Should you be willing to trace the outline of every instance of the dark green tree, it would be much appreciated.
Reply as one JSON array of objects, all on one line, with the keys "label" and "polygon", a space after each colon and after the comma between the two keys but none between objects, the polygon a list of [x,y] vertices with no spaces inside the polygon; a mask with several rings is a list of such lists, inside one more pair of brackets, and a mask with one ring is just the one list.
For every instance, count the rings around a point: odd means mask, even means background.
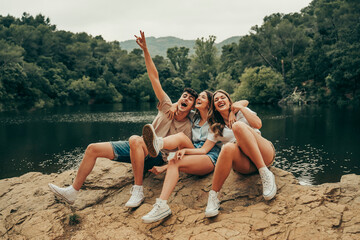
[{"label": "dark green tree", "polygon": [[183,47],[175,47],[171,48],[168,48],[167,51],[167,56],[172,64],[176,72],[177,72],[180,77],[184,77],[186,72],[187,72],[189,65],[191,61],[189,57],[188,56],[189,52],[189,48]]}]

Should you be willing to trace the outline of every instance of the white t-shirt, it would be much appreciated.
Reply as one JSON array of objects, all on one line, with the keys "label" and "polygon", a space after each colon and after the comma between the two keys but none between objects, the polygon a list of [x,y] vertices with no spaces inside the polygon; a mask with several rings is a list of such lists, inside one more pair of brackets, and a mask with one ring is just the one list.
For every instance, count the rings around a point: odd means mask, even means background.
[{"label": "white t-shirt", "polygon": [[[222,133],[223,136],[218,135],[220,136],[215,137],[215,134],[209,129],[208,137],[207,139],[211,141],[216,143],[217,146],[222,147],[222,145],[229,142],[234,143],[236,142],[236,139],[232,130],[233,129],[231,129],[225,125],[225,126]],[[236,117],[237,121],[239,121],[243,122],[251,127],[241,111],[238,111],[237,115],[236,113]],[[253,128],[257,133],[261,133],[259,129]],[[255,112],[250,109],[246,107],[249,111],[255,114],[257,113]]]}]

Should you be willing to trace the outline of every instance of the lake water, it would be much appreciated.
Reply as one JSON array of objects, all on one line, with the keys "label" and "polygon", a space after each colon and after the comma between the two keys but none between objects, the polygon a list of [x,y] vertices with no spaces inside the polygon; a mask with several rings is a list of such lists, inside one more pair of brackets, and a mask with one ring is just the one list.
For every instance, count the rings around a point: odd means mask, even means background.
[{"label": "lake water", "polygon": [[[157,113],[155,104],[135,104],[95,105],[57,108],[30,112],[12,113],[0,113],[0,179],[19,176],[30,171],[36,171],[46,173],[60,172],[68,169],[77,168],[82,158],[84,151],[89,143],[96,142],[120,140],[126,140],[133,134],[140,135],[144,124],[151,123]],[[273,106],[250,106],[252,110],[256,111],[263,121],[262,135],[272,141],[277,151],[275,166],[293,173],[302,184],[319,184],[327,182],[338,182],[342,175],[351,173],[360,174],[359,162],[360,164],[360,108],[354,107],[320,106],[313,105],[309,106],[289,106],[285,107]]]}]

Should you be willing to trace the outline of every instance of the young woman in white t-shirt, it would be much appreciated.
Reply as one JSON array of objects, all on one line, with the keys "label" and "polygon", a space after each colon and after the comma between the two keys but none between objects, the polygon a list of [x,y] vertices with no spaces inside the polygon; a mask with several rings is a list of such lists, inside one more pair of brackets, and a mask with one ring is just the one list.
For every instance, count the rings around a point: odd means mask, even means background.
[{"label": "young woman in white t-shirt", "polygon": [[[218,197],[218,193],[229,174],[232,168],[236,171],[243,174],[249,174],[258,170],[262,180],[263,188],[263,195],[266,200],[272,199],[276,193],[276,189],[275,178],[273,174],[267,167],[273,163],[275,156],[275,150],[272,143],[263,137],[259,130],[262,125],[261,119],[250,109],[240,104],[233,103],[228,93],[222,90],[218,90],[213,95],[212,106],[209,113],[209,122],[211,131],[208,135],[208,139],[201,149],[184,149],[178,151],[176,157],[180,160],[184,155],[191,154],[202,154],[215,144],[223,145],[215,168],[212,184],[212,189],[209,193],[208,204],[205,213],[206,217],[212,217],[217,215],[220,204]],[[235,122],[228,120],[233,111],[237,111]]]}]

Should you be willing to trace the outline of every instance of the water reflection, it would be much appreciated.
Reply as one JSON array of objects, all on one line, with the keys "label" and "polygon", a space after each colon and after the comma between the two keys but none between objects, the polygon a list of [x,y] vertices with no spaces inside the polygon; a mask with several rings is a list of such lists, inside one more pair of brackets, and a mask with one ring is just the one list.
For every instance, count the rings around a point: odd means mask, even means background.
[{"label": "water reflection", "polygon": [[[134,134],[140,135],[143,125],[152,121],[157,113],[155,104],[142,104],[138,105],[124,104],[116,104],[112,105],[101,105],[61,108],[33,112],[17,113],[0,113],[0,179],[20,175],[30,171],[38,171],[46,173],[59,172],[73,168],[77,168],[83,156],[84,151],[89,143],[106,141],[125,140]],[[357,126],[360,119],[360,112],[358,108],[340,108],[333,106],[293,106],[289,107],[265,106],[250,106],[263,119],[263,128],[261,129],[263,136],[272,141],[277,151],[275,166],[293,173],[302,184],[318,184],[326,182],[337,182],[343,174],[352,173],[360,174],[359,163],[360,150],[359,145],[360,128]]]}]

